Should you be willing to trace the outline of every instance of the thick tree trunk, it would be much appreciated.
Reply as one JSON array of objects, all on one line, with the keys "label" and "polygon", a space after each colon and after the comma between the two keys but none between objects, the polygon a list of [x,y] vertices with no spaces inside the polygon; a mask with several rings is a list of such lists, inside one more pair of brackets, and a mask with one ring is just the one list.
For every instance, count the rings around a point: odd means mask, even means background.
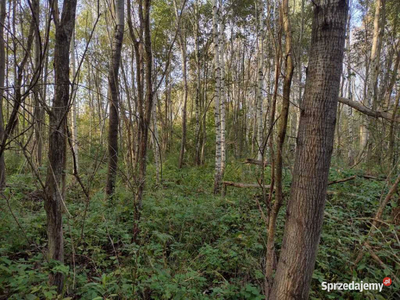
[{"label": "thick tree trunk", "polygon": [[115,22],[116,20],[114,35],[112,45],[112,53],[109,68],[108,78],[109,90],[109,122],[108,145],[109,159],[106,192],[107,197],[112,197],[115,187],[115,183],[117,171],[118,157],[118,138],[119,116],[119,86],[118,75],[121,58],[121,54],[124,30],[124,0],[115,0],[114,4],[115,6]]},{"label": "thick tree trunk", "polygon": [[[61,20],[55,11],[54,16],[56,25],[54,59],[55,83],[55,92],[52,109],[50,114],[49,135],[49,149],[48,153],[49,165],[47,170],[46,187],[46,197],[44,206],[47,214],[47,229],[49,258],[53,260],[64,261],[64,249],[62,221],[62,212],[65,206],[64,198],[65,194],[65,180],[67,133],[67,115],[70,102],[69,85],[69,52],[72,33],[74,29],[76,8],[77,0],[65,0],[63,6]],[[63,273],[50,274],[50,285],[55,285],[59,294],[63,290]]]},{"label": "thick tree trunk", "polygon": [[333,146],[336,117],[336,112],[342,67],[348,7],[347,0],[321,0],[315,2],[309,64],[304,99],[301,112],[293,177],[281,252],[273,287],[270,299],[308,299],[308,294],[321,232],[330,163]]}]

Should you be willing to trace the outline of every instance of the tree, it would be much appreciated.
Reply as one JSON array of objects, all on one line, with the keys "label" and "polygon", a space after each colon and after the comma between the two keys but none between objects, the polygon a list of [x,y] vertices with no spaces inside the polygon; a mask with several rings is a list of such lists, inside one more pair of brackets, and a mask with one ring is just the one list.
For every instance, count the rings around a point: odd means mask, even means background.
[{"label": "tree", "polygon": [[278,126],[277,147],[275,164],[276,162],[276,188],[275,201],[270,214],[268,229],[267,254],[266,267],[266,273],[267,289],[266,294],[269,295],[272,281],[272,269],[275,252],[274,238],[276,227],[276,221],[280,208],[283,203],[283,153],[286,134],[290,102],[290,93],[292,80],[294,69],[292,54],[293,53],[290,21],[289,16],[289,5],[288,0],[283,0],[280,10],[280,16],[286,39],[285,48],[285,73],[283,85],[283,89],[282,106]]},{"label": "tree", "polygon": [[75,46],[75,29],[71,39],[71,59],[72,73],[71,71],[72,79],[72,89],[71,94],[72,108],[71,121],[72,137],[71,135],[72,148],[74,152],[75,162],[76,167],[78,172],[79,168],[79,164],[78,143],[78,137],[77,114],[77,108],[76,89],[77,91],[76,84],[76,80],[77,74],[76,69]]},{"label": "tree", "polygon": [[[378,108],[377,107],[377,82],[380,66],[380,56],[382,41],[382,7],[384,8],[385,0],[377,0],[375,4],[374,24],[372,46],[370,56],[370,70],[368,78],[367,96],[364,100],[364,105],[374,109]],[[361,127],[361,151],[367,146],[369,135],[368,122],[367,118],[364,118],[364,122]],[[370,155],[370,150],[368,152]]]},{"label": "tree", "polygon": [[202,140],[200,134],[201,125],[200,127],[201,101],[201,67],[199,41],[200,30],[199,29],[199,21],[200,17],[199,8],[199,0],[196,0],[194,6],[194,19],[195,17],[194,25],[195,47],[196,74],[196,87],[195,110],[195,123],[196,121],[195,130],[195,162],[197,165],[201,165],[201,146]]},{"label": "tree", "polygon": [[214,64],[215,74],[214,72],[215,80],[215,92],[214,96],[215,114],[216,147],[215,154],[215,164],[214,187],[214,194],[219,193],[222,178],[221,177],[221,147],[220,124],[220,74],[219,51],[218,16],[218,4],[217,0],[213,0],[213,28],[214,50]]},{"label": "tree", "polygon": [[[5,25],[6,11],[6,0],[1,0],[0,5],[0,140],[4,140],[4,129],[3,106],[3,100],[5,81],[6,64],[5,57],[4,29]],[[0,155],[0,190],[3,190],[5,183],[5,171],[4,151]]]},{"label": "tree", "polygon": [[[55,84],[55,93],[52,107],[50,115],[49,132],[49,147],[48,156],[49,164],[47,170],[45,197],[45,202],[44,206],[46,211],[47,217],[48,255],[50,259],[64,262],[64,249],[62,212],[66,209],[64,197],[65,195],[65,178],[67,134],[67,116],[70,103],[69,83],[69,53],[71,37],[74,29],[77,0],[65,0],[62,9],[61,20],[56,2],[53,3],[52,12],[55,25],[55,39],[54,62]],[[50,275],[49,283],[56,286],[59,294],[62,291],[64,282],[63,274],[60,272]]]},{"label": "tree", "polygon": [[257,50],[257,63],[258,67],[257,78],[257,105],[256,109],[257,131],[257,159],[262,160],[264,155],[263,154],[263,92],[263,88],[264,90],[263,81],[264,81],[263,74],[264,46],[263,48],[264,41],[264,37],[263,22],[264,9],[263,0],[259,0],[261,1],[257,1],[258,9],[256,22],[257,24],[257,41],[258,45]]},{"label": "tree", "polygon": [[[43,131],[44,111],[40,100],[41,92],[40,94],[41,87],[38,83],[33,87],[34,99],[34,119],[35,145],[36,149],[35,154],[36,165],[40,167],[42,165],[43,139],[42,135]],[[34,63],[35,69],[39,71],[39,74],[42,69],[41,46],[40,27],[40,11],[39,2],[39,0],[32,1],[32,11],[35,23],[34,59]],[[38,82],[41,82],[39,78]]]},{"label": "tree", "polygon": [[106,194],[109,198],[114,193],[118,159],[118,138],[119,116],[119,86],[118,75],[121,58],[121,54],[124,30],[124,0],[114,0],[115,12],[115,28],[112,45],[112,53],[110,62],[108,75],[109,93],[109,97],[110,101],[109,106],[109,123],[108,144],[109,160],[107,181],[106,190]]},{"label": "tree", "polygon": [[[148,138],[151,115],[153,104],[153,81],[152,77],[153,63],[153,57],[151,39],[150,14],[151,6],[151,0],[140,0],[139,5],[140,33],[143,39],[144,57],[145,60],[144,65],[145,76],[144,81],[146,93],[145,97],[140,97],[146,101],[144,102],[139,102],[140,109],[142,111],[139,122],[139,184],[137,198],[138,209],[141,209],[145,185],[147,161]],[[142,68],[143,66],[138,65],[138,68]]]},{"label": "tree", "polygon": [[280,257],[270,299],[308,299],[308,294],[321,232],[328,180],[328,175],[333,147],[336,112],[342,67],[348,8],[347,0],[314,1],[314,7],[311,44],[304,99],[302,104],[292,185],[286,215],[286,221]]},{"label": "tree", "polygon": [[183,81],[184,85],[183,96],[182,121],[182,135],[180,151],[179,160],[179,168],[182,168],[184,161],[184,156],[186,144],[187,126],[187,108],[188,92],[187,69],[187,60],[186,39],[185,32],[180,28],[179,23],[179,13],[177,4],[176,0],[173,0],[174,9],[175,13],[175,19],[176,27],[178,31],[179,38],[178,39],[181,53],[182,67]]}]

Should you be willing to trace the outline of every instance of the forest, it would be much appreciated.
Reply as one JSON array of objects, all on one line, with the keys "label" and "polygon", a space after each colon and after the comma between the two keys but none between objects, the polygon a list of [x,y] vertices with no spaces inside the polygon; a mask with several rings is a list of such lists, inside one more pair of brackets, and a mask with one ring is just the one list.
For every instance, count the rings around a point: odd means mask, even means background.
[{"label": "forest", "polygon": [[72,299],[194,299],[278,300],[319,299],[400,300],[400,0],[0,0],[0,300]]}]

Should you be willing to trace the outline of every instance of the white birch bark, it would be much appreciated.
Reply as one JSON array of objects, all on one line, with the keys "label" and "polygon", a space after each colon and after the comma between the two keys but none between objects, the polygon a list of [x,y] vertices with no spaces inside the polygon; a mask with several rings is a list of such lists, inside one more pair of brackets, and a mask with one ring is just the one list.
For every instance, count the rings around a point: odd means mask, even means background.
[{"label": "white birch bark", "polygon": [[225,48],[225,43],[224,39],[225,33],[225,28],[224,21],[222,24],[220,16],[222,8],[222,0],[220,1],[219,13],[217,15],[220,28],[219,35],[220,35],[219,44],[219,52],[221,57],[220,60],[220,64],[219,68],[220,72],[220,85],[221,83],[220,90],[220,118],[221,124],[220,122],[221,148],[221,168],[220,172],[221,172],[220,176],[222,181],[225,168],[226,158],[226,151],[225,147],[226,143],[225,138],[226,133],[225,110],[226,103],[225,80],[225,60],[224,56]]},{"label": "white birch bark", "polygon": [[219,41],[218,24],[219,26],[217,0],[213,0],[213,27],[214,49],[215,87],[214,103],[215,107],[215,124],[216,140],[215,163],[214,186],[214,194],[218,194],[220,192],[221,184],[221,137],[220,106],[220,72],[219,49]]}]

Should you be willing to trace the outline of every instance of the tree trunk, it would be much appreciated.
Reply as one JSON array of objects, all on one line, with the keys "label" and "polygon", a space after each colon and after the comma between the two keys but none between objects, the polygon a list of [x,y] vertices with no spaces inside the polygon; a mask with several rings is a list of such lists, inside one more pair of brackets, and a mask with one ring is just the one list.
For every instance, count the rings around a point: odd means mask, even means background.
[{"label": "tree trunk", "polygon": [[258,36],[257,37],[258,46],[257,51],[257,62],[258,66],[257,79],[258,84],[257,89],[257,105],[256,109],[257,111],[256,115],[257,123],[257,159],[262,160],[264,154],[263,143],[263,62],[264,58],[263,35],[263,13],[264,8],[263,4],[263,0],[257,1],[258,7],[257,17],[258,15],[257,26],[258,30],[257,31]]},{"label": "tree trunk", "polygon": [[314,1],[314,10],[311,45],[308,71],[304,99],[301,112],[293,177],[281,252],[273,287],[270,299],[308,299],[309,289],[321,232],[331,156],[333,147],[336,113],[342,68],[348,6],[347,1],[343,0]]},{"label": "tree trunk", "polygon": [[[6,13],[6,0],[1,0],[0,5],[0,141],[4,140],[4,130],[3,107],[3,100],[5,81],[6,66],[5,57],[6,59],[5,53],[4,32]],[[4,189],[5,183],[5,169],[4,152],[0,154],[0,191]]]},{"label": "tree trunk", "polygon": [[293,50],[292,45],[291,29],[289,15],[289,5],[288,0],[283,0],[281,7],[281,19],[285,35],[286,42],[285,47],[285,75],[283,85],[283,97],[278,129],[276,159],[275,163],[276,171],[275,179],[276,183],[276,189],[275,202],[271,211],[268,227],[267,254],[266,265],[266,279],[267,283],[266,292],[266,296],[269,297],[272,284],[273,262],[275,255],[275,241],[276,221],[280,208],[283,203],[283,150],[286,134],[290,102],[290,95],[291,85],[294,69],[292,55]]},{"label": "tree trunk", "polygon": [[[351,62],[351,36],[350,32],[351,22],[351,13],[349,13],[347,26],[346,41],[347,63],[347,95],[348,99],[352,100],[352,87],[353,79],[352,81]],[[348,150],[347,157],[349,166],[353,165],[354,161],[353,144],[353,114],[351,106],[347,106],[347,123],[348,133],[347,142]],[[351,7],[351,0],[349,1],[349,7]]]},{"label": "tree trunk", "polygon": [[79,171],[79,166],[78,143],[78,139],[77,116],[77,104],[76,93],[77,89],[76,85],[77,83],[73,81],[76,80],[76,69],[75,46],[75,30],[74,32],[71,41],[71,54],[72,78],[71,82],[73,83],[72,88],[71,94],[72,108],[72,118],[71,122],[72,132],[72,147],[74,154],[77,171]]},{"label": "tree trunk", "polygon": [[[153,59],[152,56],[150,24],[150,14],[151,0],[144,0],[144,6],[141,0],[140,0],[139,7],[139,13],[141,21],[141,31],[143,32],[145,67],[145,77],[146,91],[145,104],[143,107],[145,110],[141,119],[140,131],[139,160],[139,185],[137,197],[137,200],[139,211],[142,207],[143,194],[145,186],[145,183],[147,155],[147,147],[149,127],[151,119],[152,106],[153,100],[152,63]],[[143,13],[142,8],[144,8],[144,16]],[[136,230],[135,234],[137,234]]]},{"label": "tree trunk", "polygon": [[175,12],[175,21],[179,36],[179,42],[181,54],[182,65],[183,83],[184,81],[183,97],[182,120],[182,135],[180,151],[178,167],[182,168],[184,161],[184,156],[186,143],[187,123],[187,103],[188,93],[187,70],[187,64],[186,45],[185,36],[182,30],[179,25],[179,14],[177,5],[176,0],[173,1]]},{"label": "tree trunk", "polygon": [[215,78],[215,93],[214,97],[215,113],[215,123],[216,141],[215,162],[214,185],[214,194],[219,194],[221,189],[222,174],[221,163],[221,135],[220,96],[220,73],[221,73],[219,57],[219,39],[218,24],[219,26],[218,11],[217,0],[213,0],[213,25],[214,47],[214,56]]},{"label": "tree trunk", "polygon": [[[376,110],[377,106],[377,82],[380,66],[381,38],[381,12],[382,6],[385,2],[385,0],[377,0],[375,4],[374,24],[372,45],[370,57],[370,70],[368,78],[367,95],[363,104],[375,110]],[[367,146],[369,137],[368,119],[364,116],[362,126],[361,149],[362,150]],[[370,154],[370,148],[367,153]]]},{"label": "tree trunk", "polygon": [[395,122],[397,115],[397,111],[399,107],[400,99],[400,92],[398,91],[394,105],[392,119],[390,123],[389,138],[389,156],[388,154],[389,160],[389,166],[393,166],[397,164],[396,163],[394,157],[395,138],[395,134],[396,130],[395,131],[396,126]]},{"label": "tree trunk", "polygon": [[121,54],[124,30],[124,0],[114,0],[115,10],[115,28],[112,46],[112,53],[109,68],[108,78],[109,90],[109,122],[108,145],[109,159],[106,192],[107,197],[112,197],[115,187],[115,183],[117,171],[118,155],[118,138],[119,116],[119,88],[118,75],[121,58]]},{"label": "tree trunk", "polygon": [[225,40],[224,36],[225,28],[225,22],[221,22],[221,16],[223,4],[223,0],[220,0],[219,13],[217,14],[218,18],[218,23],[220,27],[219,32],[219,49],[218,49],[220,56],[219,65],[220,75],[220,126],[221,156],[220,177],[222,181],[224,174],[226,162],[226,102],[227,96],[226,98],[225,83]]},{"label": "tree trunk", "polygon": [[201,102],[201,64],[200,60],[199,39],[199,0],[196,0],[195,9],[195,22],[194,27],[195,41],[196,73],[196,87],[195,110],[196,123],[195,130],[195,142],[196,146],[195,161],[196,165],[201,165],[201,146],[200,125],[200,114],[202,110],[200,106]]},{"label": "tree trunk", "polygon": [[160,172],[161,168],[160,161],[160,144],[157,125],[157,114],[156,109],[158,100],[158,96],[156,93],[155,100],[153,101],[152,114],[152,123],[153,133],[152,133],[154,152],[154,156],[156,171],[156,183],[160,185],[161,179]]},{"label": "tree trunk", "polygon": [[[64,259],[64,249],[62,221],[62,212],[65,206],[64,198],[65,194],[65,180],[67,133],[67,116],[70,103],[69,84],[69,55],[70,43],[75,24],[76,0],[65,0],[63,6],[62,15],[60,20],[56,11],[53,12],[56,25],[54,59],[55,85],[55,92],[52,109],[50,114],[49,133],[49,149],[48,153],[49,165],[47,170],[46,187],[46,197],[44,206],[47,214],[47,228],[49,259],[57,260],[63,263]],[[62,273],[50,274],[49,281],[50,285],[56,285],[58,293],[62,292],[64,282]]]},{"label": "tree trunk", "polygon": [[[42,156],[43,146],[42,127],[44,119],[42,106],[40,102],[40,92],[41,86],[37,84],[33,87],[34,108],[33,115],[35,141],[34,160],[38,168],[42,165]],[[34,51],[34,65],[35,69],[39,71],[42,67],[41,62],[41,51],[39,26],[40,22],[40,12],[39,1],[32,1],[32,9],[35,20],[36,28],[35,32]],[[41,82],[41,80],[38,81]]]}]

